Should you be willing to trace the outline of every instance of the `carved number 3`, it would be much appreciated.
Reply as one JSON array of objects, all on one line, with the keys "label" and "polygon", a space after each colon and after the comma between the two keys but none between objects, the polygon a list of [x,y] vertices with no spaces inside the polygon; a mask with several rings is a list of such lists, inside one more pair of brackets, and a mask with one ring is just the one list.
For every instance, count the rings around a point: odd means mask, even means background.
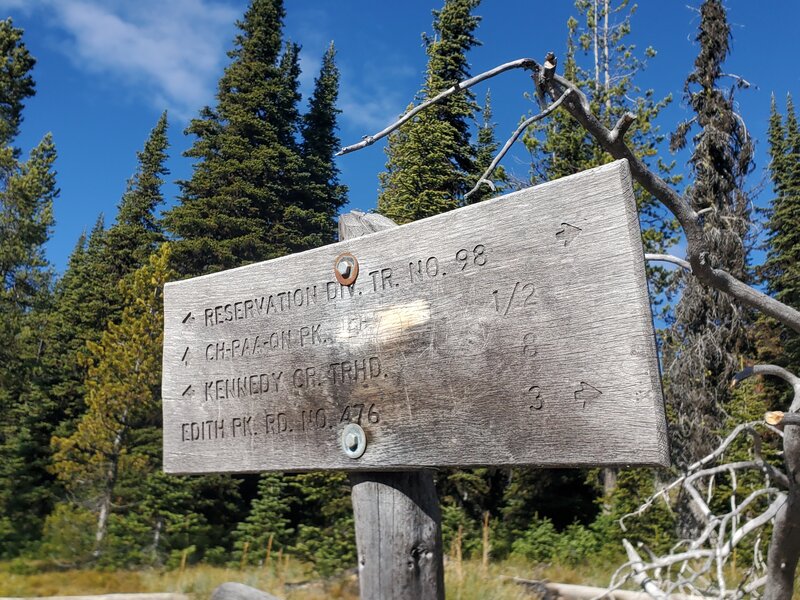
[{"label": "carved number 3", "polygon": [[542,400],[540,387],[533,385],[528,390],[528,399],[530,403],[529,409],[538,410],[542,409],[543,405],[543,400]]}]

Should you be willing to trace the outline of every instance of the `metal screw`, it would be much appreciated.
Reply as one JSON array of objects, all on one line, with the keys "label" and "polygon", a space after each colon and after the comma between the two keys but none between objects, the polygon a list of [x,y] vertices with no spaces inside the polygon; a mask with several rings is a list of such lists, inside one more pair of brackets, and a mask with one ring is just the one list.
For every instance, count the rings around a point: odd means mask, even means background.
[{"label": "metal screw", "polygon": [[343,450],[347,456],[353,459],[359,458],[364,454],[366,447],[366,435],[363,429],[358,424],[350,423],[343,429],[341,436],[341,441]]}]

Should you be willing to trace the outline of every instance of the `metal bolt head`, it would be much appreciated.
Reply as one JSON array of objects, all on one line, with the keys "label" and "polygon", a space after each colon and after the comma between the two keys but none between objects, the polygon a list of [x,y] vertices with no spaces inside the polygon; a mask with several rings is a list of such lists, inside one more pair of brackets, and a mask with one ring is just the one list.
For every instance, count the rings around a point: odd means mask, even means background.
[{"label": "metal bolt head", "polygon": [[337,270],[344,278],[348,278],[352,269],[352,264],[346,259],[341,259],[337,265]]},{"label": "metal bolt head", "polygon": [[358,424],[352,423],[348,423],[342,431],[341,438],[342,449],[347,456],[353,459],[359,458],[364,454],[366,447],[366,435],[363,429]]},{"label": "metal bolt head", "polygon": [[353,285],[358,277],[359,269],[359,263],[355,256],[347,252],[345,252],[336,257],[334,264],[334,274],[336,279],[341,285],[348,286]]}]

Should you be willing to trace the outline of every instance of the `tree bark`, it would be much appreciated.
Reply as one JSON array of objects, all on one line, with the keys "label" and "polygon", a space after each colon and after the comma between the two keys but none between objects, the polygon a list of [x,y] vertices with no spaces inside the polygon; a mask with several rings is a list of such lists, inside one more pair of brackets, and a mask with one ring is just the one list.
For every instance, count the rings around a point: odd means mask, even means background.
[{"label": "tree bark", "polygon": [[96,558],[101,554],[101,546],[107,530],[107,523],[111,507],[111,503],[118,474],[118,470],[120,453],[124,431],[120,431],[116,435],[113,443],[112,452],[109,458],[109,465],[103,487],[103,491],[95,536],[95,546],[93,554]]},{"label": "tree bark", "polygon": [[777,514],[769,547],[767,570],[767,582],[764,594],[765,600],[788,600],[792,599],[795,574],[800,556],[800,427],[786,426],[784,432],[784,455],[789,481],[789,488],[786,502]]}]

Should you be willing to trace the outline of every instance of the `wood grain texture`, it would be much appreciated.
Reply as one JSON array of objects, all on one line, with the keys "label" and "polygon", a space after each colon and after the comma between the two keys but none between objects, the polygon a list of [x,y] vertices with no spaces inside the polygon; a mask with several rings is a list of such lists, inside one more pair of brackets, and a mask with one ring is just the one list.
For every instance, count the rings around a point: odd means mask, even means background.
[{"label": "wood grain texture", "polygon": [[[165,329],[163,389],[165,470],[172,473],[287,471],[319,469],[396,470],[441,466],[510,465],[564,466],[668,464],[665,419],[637,215],[627,163],[620,161],[586,172],[410,224],[279,259],[166,285],[165,292]],[[369,441],[363,457],[353,460],[343,453],[339,433],[348,421],[360,421]],[[359,276],[353,287],[340,287],[333,274],[334,259],[347,251],[359,260]]]},{"label": "wood grain texture", "polygon": [[358,554],[360,597],[400,600],[444,600],[444,575],[440,511],[432,474],[428,471],[388,473],[352,473],[350,477],[353,485],[352,492]]}]

